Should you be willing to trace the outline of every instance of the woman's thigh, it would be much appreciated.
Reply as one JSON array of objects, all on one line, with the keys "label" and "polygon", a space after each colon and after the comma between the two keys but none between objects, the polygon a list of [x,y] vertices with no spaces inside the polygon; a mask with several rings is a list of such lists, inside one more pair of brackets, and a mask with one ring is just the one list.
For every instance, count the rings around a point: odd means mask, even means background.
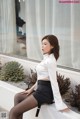
[{"label": "woman's thigh", "polygon": [[27,94],[24,93],[23,95],[21,91],[20,93],[17,93],[14,97],[14,107],[16,105],[28,97]]},{"label": "woman's thigh", "polygon": [[11,113],[16,116],[18,116],[29,110],[34,108],[37,107],[38,103],[37,101],[32,94],[28,96],[26,97],[28,98],[26,98],[22,101],[16,105],[12,108],[10,113]]}]

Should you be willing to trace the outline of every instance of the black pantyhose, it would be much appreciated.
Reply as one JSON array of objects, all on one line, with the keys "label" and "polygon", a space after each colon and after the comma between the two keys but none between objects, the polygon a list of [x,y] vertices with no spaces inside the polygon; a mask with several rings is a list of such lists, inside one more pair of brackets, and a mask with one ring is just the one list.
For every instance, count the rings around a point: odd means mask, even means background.
[{"label": "black pantyhose", "polygon": [[19,93],[15,95],[14,100],[14,106],[10,111],[9,115],[9,119],[23,119],[23,113],[38,106],[38,102],[37,101],[31,93],[28,97],[27,94],[23,93],[25,94]]}]

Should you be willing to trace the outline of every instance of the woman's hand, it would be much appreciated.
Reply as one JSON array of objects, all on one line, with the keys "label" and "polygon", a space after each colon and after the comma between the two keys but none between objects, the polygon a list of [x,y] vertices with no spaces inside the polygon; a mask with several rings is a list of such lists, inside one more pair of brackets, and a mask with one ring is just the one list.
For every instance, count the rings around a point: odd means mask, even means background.
[{"label": "woman's hand", "polygon": [[32,90],[30,89],[27,90],[20,93],[23,94],[30,95],[32,92]]},{"label": "woman's hand", "polygon": [[35,83],[31,88],[20,93],[23,94],[30,95],[34,90],[35,87],[37,83]]},{"label": "woman's hand", "polygon": [[71,110],[69,108],[65,108],[65,109],[59,111],[62,112],[69,112]]}]

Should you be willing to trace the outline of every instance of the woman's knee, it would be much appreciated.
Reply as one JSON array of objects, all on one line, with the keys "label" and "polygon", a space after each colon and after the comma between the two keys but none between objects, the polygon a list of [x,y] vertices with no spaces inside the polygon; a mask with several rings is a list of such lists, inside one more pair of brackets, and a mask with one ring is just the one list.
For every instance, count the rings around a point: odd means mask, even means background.
[{"label": "woman's knee", "polygon": [[21,94],[19,93],[17,93],[14,97],[14,104],[16,104],[20,102],[21,98]]},{"label": "woman's knee", "polygon": [[17,113],[15,109],[14,108],[14,107],[10,110],[9,115],[9,119],[12,119],[17,116]]}]

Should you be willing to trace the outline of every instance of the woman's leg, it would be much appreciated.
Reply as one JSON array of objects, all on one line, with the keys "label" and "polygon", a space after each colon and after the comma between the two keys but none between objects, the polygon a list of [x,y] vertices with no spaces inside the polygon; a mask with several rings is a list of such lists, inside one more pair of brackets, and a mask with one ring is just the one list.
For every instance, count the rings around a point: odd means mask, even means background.
[{"label": "woman's leg", "polygon": [[[24,92],[24,94],[20,93],[17,93],[14,98],[14,106],[15,106],[26,98],[27,98],[27,96]],[[18,119],[22,119],[23,115],[22,113],[18,118]]]},{"label": "woman's leg", "polygon": [[[11,110],[9,114],[9,119],[22,119],[22,115],[24,112],[28,111],[28,110],[33,109],[34,107],[37,107],[38,103],[37,101],[32,94],[28,96],[23,96],[24,94],[18,94],[18,96],[15,97],[18,97],[18,99],[17,98],[15,98],[15,106]],[[20,95],[23,95],[19,98]],[[20,99],[20,98],[22,98]],[[26,98],[25,98],[26,97]],[[23,101],[22,101],[23,100]]]},{"label": "woman's leg", "polygon": [[28,97],[26,93],[23,94],[20,92],[21,93],[17,93],[14,97],[14,106],[15,106],[19,103],[23,101],[24,99]]}]

